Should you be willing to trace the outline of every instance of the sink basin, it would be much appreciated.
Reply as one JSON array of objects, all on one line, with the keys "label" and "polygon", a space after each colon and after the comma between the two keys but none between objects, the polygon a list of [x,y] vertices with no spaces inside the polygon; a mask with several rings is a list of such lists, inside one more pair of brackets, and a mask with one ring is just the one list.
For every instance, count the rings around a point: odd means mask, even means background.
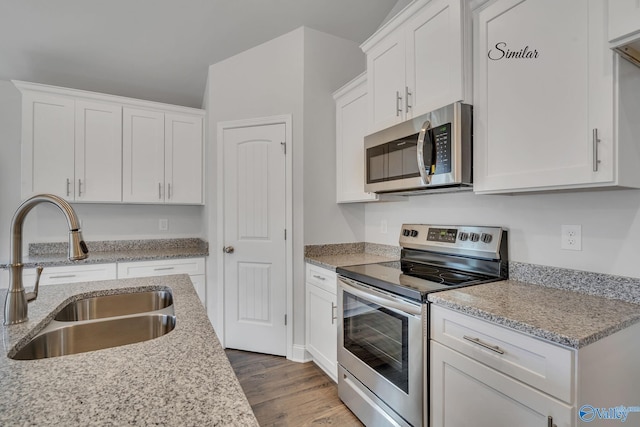
[{"label": "sink basin", "polygon": [[124,293],[112,295],[91,297],[72,302],[67,305],[55,316],[54,320],[61,321],[78,321],[128,315],[132,314],[149,312],[163,309],[173,304],[173,298],[171,292],[163,290],[151,291],[129,293]]},{"label": "sink basin", "polygon": [[18,360],[29,360],[55,357],[92,351],[150,340],[169,333],[175,328],[176,320],[175,315],[154,313],[79,323],[61,323],[53,321],[46,329],[10,358]]}]

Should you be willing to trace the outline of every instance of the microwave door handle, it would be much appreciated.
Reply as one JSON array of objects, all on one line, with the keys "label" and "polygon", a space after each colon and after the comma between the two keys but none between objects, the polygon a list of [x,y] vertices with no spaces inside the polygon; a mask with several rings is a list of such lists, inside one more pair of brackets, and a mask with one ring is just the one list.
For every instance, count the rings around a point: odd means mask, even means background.
[{"label": "microwave door handle", "polygon": [[[428,185],[431,183],[431,175],[433,175],[435,171],[435,165],[433,153],[433,142],[428,135],[428,130],[431,129],[431,122],[427,119],[423,124],[418,137],[417,152],[417,158],[420,174],[423,184]],[[428,139],[430,147],[426,147],[426,150],[429,154],[429,160],[428,171],[424,156],[425,150],[425,145]]]}]

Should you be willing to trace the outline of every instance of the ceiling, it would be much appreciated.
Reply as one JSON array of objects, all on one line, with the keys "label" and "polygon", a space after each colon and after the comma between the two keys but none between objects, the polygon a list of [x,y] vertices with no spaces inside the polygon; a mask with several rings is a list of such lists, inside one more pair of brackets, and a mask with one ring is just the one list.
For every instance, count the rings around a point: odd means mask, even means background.
[{"label": "ceiling", "polygon": [[0,0],[0,80],[14,79],[80,89],[195,107],[201,107],[208,66],[304,25],[311,28],[361,43],[377,29],[396,4],[397,0],[89,0]]}]

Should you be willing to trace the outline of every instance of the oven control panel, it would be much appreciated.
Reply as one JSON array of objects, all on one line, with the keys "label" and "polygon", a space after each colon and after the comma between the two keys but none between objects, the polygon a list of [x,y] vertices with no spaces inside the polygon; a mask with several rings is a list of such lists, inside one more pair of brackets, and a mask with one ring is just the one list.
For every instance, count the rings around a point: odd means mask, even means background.
[{"label": "oven control panel", "polygon": [[404,248],[408,248],[448,253],[471,254],[475,256],[495,258],[499,258],[500,245],[504,229],[500,227],[470,226],[451,226],[416,224],[404,224],[401,230],[399,244]]}]

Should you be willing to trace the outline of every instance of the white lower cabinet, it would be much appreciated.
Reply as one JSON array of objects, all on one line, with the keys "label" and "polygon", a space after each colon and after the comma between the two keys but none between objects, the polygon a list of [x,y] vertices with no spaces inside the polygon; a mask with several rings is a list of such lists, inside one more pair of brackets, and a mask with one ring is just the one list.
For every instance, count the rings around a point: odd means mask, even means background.
[{"label": "white lower cabinet", "polygon": [[335,272],[307,263],[306,272],[306,349],[313,358],[314,362],[328,374],[337,383],[337,276]]},{"label": "white lower cabinet", "polygon": [[204,256],[199,258],[193,258],[162,260],[127,262],[118,262],[117,273],[118,279],[127,278],[159,276],[181,274],[188,274],[196,290],[200,299],[204,306],[206,299],[205,260]]},{"label": "white lower cabinet", "polygon": [[[636,367],[640,354],[640,322],[579,349],[565,347],[440,306],[431,305],[430,332],[430,373],[429,396],[431,425],[439,427],[486,426],[552,427],[597,426],[611,425],[612,420],[605,418],[621,406],[637,407],[636,397],[640,395],[640,371]],[[640,413],[629,413],[627,424],[640,425]]]},{"label": "white lower cabinet", "polygon": [[471,426],[511,427],[515,425],[522,427],[547,427],[550,416],[554,425],[560,427],[572,426],[572,407],[506,375],[492,369],[472,358],[432,341],[431,346],[431,402],[432,406],[431,425],[444,427]]},{"label": "white lower cabinet", "polygon": [[[69,265],[44,268],[40,279],[40,285],[55,285],[67,283],[71,283],[86,282],[104,280],[112,280],[117,278],[117,268],[114,262],[109,264],[95,264]],[[36,272],[36,268],[31,268],[23,270],[23,286],[27,287],[31,287],[35,284]]]}]

